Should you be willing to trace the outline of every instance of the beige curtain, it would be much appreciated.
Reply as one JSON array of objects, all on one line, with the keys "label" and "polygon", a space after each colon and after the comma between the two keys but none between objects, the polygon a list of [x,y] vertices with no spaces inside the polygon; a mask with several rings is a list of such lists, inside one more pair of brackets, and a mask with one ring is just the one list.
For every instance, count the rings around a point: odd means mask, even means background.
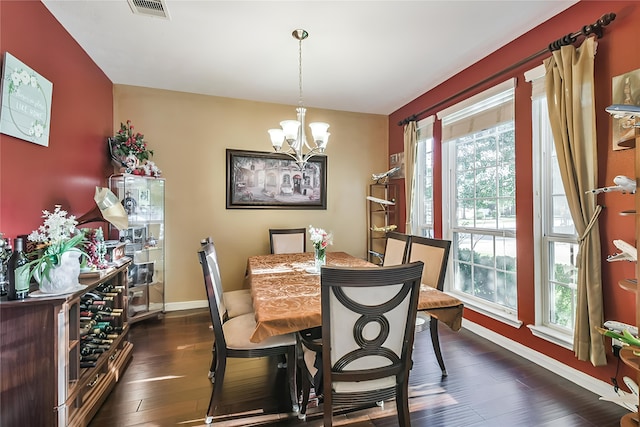
[{"label": "beige curtain", "polygon": [[405,178],[405,202],[406,213],[405,234],[414,234],[411,216],[412,214],[412,207],[415,182],[414,172],[417,146],[417,132],[416,121],[410,121],[404,128],[404,156]]},{"label": "beige curtain", "polygon": [[587,190],[596,188],[598,175],[594,97],[594,60],[596,43],[593,38],[587,38],[579,49],[569,45],[553,52],[552,56],[544,61],[546,72],[545,82],[550,121],[562,179],[572,217],[579,235],[577,298],[576,316],[574,328],[574,353],[579,360],[590,360],[594,366],[606,365],[606,360],[603,337],[595,329],[603,324],[603,310],[601,272],[601,255],[599,229],[597,219],[601,210],[592,194],[586,194]]}]

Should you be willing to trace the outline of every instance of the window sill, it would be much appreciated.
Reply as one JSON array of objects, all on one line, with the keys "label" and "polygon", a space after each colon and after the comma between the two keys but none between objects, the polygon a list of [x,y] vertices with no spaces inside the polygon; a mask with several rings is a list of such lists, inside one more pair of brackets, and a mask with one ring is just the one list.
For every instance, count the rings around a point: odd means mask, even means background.
[{"label": "window sill", "polygon": [[526,325],[531,331],[533,335],[537,337],[545,340],[569,350],[573,350],[573,342],[572,338],[552,328],[546,326],[538,325]]},{"label": "window sill", "polygon": [[499,321],[517,329],[522,326],[523,322],[518,319],[516,315],[478,302],[477,300],[469,298],[465,293],[455,292],[454,296],[459,299],[464,303],[464,307],[477,312],[495,320]]}]

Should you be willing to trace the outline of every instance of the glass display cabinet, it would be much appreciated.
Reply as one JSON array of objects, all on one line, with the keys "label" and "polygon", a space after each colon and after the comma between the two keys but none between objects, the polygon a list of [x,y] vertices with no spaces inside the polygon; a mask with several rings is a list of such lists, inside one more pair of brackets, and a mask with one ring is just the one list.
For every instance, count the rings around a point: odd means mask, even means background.
[{"label": "glass display cabinet", "polygon": [[109,238],[125,243],[125,255],[132,259],[132,263],[129,268],[129,297],[128,314],[130,323],[154,316],[162,316],[164,311],[164,200],[165,182],[163,178],[150,177],[127,174],[112,175],[109,179],[109,188],[119,199],[127,211],[129,224],[127,229],[119,230],[111,225]]}]

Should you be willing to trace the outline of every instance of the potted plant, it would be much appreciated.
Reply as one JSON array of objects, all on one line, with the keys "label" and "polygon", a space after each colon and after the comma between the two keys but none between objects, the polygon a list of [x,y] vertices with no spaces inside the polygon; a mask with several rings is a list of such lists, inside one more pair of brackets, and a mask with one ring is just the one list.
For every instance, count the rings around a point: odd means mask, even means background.
[{"label": "potted plant", "polygon": [[31,274],[39,282],[41,293],[54,294],[60,294],[74,291],[81,288],[78,279],[80,271],[80,263],[79,258],[86,255],[79,247],[84,243],[84,233],[76,228],[77,222],[74,216],[67,217],[67,212],[61,209],[61,205],[56,205],[53,213],[43,209],[44,223],[28,236],[28,240],[36,244],[35,250],[36,258],[30,262]]}]

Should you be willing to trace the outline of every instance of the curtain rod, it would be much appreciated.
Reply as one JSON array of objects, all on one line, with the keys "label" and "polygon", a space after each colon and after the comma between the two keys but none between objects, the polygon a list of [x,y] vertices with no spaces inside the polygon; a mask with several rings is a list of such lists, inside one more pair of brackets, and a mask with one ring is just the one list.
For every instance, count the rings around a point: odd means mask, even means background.
[{"label": "curtain rod", "polygon": [[516,63],[453,95],[417,113],[407,117],[398,123],[398,126],[403,126],[410,122],[418,119],[418,117],[459,97],[482,86],[498,77],[522,66],[546,53],[558,50],[563,46],[575,43],[580,35],[586,37],[591,34],[595,34],[599,38],[603,37],[603,28],[611,23],[616,17],[615,13],[609,13],[604,15],[593,24],[583,26],[580,30],[569,34],[549,44],[547,48],[543,49]]}]

